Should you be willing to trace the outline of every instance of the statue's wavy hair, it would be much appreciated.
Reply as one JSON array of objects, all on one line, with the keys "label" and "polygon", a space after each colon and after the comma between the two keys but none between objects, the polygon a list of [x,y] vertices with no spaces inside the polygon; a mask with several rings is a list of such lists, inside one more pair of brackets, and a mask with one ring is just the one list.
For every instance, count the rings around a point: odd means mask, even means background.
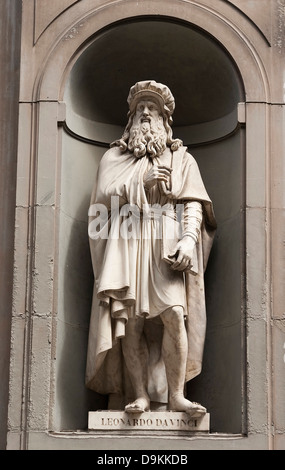
[{"label": "statue's wavy hair", "polygon": [[[117,146],[121,149],[122,153],[126,152],[128,148],[128,143],[130,135],[130,130],[132,126],[133,122],[133,118],[136,111],[130,112],[129,110],[128,117],[128,122],[121,138],[111,143],[110,148]],[[180,147],[184,145],[181,139],[173,139],[173,131],[170,124],[170,120],[166,113],[162,113],[164,126],[166,130],[167,136],[167,144],[171,149],[172,151],[176,151]]]}]

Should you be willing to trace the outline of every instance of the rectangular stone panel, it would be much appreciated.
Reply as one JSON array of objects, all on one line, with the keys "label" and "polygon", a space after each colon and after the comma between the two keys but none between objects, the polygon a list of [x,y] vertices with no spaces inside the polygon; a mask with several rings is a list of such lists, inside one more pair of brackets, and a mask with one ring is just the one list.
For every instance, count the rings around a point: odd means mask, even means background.
[{"label": "rectangular stone panel", "polygon": [[210,416],[208,413],[200,418],[192,418],[186,413],[182,412],[164,411],[146,412],[139,414],[126,413],[122,411],[98,411],[94,412],[89,412],[88,421],[88,430],[115,431],[141,431],[179,431],[202,432],[209,432],[210,426]]}]

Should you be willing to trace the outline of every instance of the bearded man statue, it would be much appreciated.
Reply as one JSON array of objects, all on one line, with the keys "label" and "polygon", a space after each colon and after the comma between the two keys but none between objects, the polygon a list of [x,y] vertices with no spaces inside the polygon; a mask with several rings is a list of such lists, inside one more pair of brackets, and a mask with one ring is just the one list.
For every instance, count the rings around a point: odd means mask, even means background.
[{"label": "bearded man statue", "polygon": [[[204,275],[216,228],[216,224],[211,201],[206,191],[196,162],[180,139],[174,139],[171,126],[175,102],[169,87],[151,80],[136,83],[131,89],[128,97],[129,111],[129,120],[122,138],[114,143],[101,159],[91,200],[90,227],[98,214],[98,207],[106,206],[106,216],[99,232],[89,232],[91,253],[95,280],[89,335],[86,380],[87,387],[99,393],[109,395],[109,409],[124,409],[129,413],[139,413],[165,406],[170,410],[187,412],[191,417],[198,417],[206,413],[205,407],[186,398],[184,394],[186,383],[201,372],[206,326],[206,315],[204,285]],[[119,229],[130,217],[131,211],[135,237]],[[114,197],[118,202],[119,211],[112,211]],[[168,229],[174,226],[179,226],[178,233]]]}]

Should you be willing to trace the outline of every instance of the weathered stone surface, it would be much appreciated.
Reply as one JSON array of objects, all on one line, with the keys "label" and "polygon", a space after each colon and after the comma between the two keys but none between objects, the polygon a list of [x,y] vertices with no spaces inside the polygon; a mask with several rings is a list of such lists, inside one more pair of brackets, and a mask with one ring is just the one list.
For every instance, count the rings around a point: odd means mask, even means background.
[{"label": "weathered stone surface", "polygon": [[1,21],[0,34],[1,47],[0,52],[0,99],[1,103],[0,110],[0,203],[0,296],[1,300],[0,311],[0,374],[1,378],[0,393],[0,449],[5,448],[6,441],[9,366],[12,300],[13,278],[13,252],[16,185],[17,150],[18,114],[19,77],[21,18],[21,2],[4,0],[0,3],[0,17]]}]

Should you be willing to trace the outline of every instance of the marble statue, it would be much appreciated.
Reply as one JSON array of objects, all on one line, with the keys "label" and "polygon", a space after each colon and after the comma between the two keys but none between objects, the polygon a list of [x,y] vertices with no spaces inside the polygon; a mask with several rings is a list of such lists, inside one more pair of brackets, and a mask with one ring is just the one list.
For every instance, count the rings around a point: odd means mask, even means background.
[{"label": "marble statue", "polygon": [[184,395],[185,383],[201,373],[206,324],[204,285],[204,275],[216,228],[216,224],[211,201],[206,191],[196,162],[180,139],[173,139],[172,118],[175,106],[174,98],[168,87],[152,80],[137,82],[131,89],[128,97],[129,119],[122,138],[114,142],[101,159],[92,195],[89,216],[89,232],[91,253],[95,280],[89,335],[86,380],[87,387],[100,393],[119,398],[120,407],[129,413],[142,413],[165,403],[168,410],[187,412],[195,418],[206,413],[205,406],[189,401]]}]

